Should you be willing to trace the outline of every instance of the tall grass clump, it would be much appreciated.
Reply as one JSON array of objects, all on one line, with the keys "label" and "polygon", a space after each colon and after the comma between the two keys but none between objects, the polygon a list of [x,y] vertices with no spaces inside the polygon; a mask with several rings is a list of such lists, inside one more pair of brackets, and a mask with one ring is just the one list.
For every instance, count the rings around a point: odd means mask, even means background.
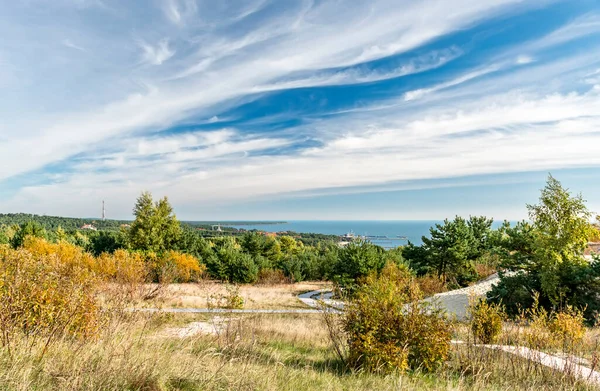
[{"label": "tall grass clump", "polygon": [[580,347],[586,332],[584,311],[568,306],[560,311],[548,311],[539,305],[537,294],[534,297],[534,303],[532,307],[522,312],[519,318],[519,324],[526,325],[523,340],[531,348],[543,350],[561,350],[565,353],[575,353]]}]

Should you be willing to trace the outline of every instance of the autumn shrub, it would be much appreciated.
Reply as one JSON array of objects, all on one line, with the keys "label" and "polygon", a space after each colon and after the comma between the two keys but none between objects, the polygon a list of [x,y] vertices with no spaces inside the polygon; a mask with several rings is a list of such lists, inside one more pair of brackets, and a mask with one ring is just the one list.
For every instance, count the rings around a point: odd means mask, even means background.
[{"label": "autumn shrub", "polygon": [[581,343],[585,334],[585,319],[582,311],[569,307],[568,307],[562,311],[553,314],[548,323],[548,327],[555,340],[560,344],[564,350],[570,350]]},{"label": "autumn shrub", "polygon": [[140,284],[146,281],[148,271],[147,266],[141,254],[120,249],[111,254],[107,253],[103,253],[97,257],[94,269],[95,272],[115,282],[125,284]]},{"label": "autumn shrub", "polygon": [[476,341],[483,344],[491,344],[497,341],[502,331],[502,324],[504,316],[503,309],[499,304],[489,303],[485,300],[481,299],[477,300],[472,299],[468,309],[468,313],[470,320],[470,326]]},{"label": "autumn shrub", "polygon": [[24,249],[12,250],[4,248],[0,251],[0,328],[3,345],[9,347],[16,333],[20,333],[30,337],[45,339],[47,345],[53,340],[62,337],[90,338],[96,335],[100,326],[100,310],[96,298],[98,280],[94,273],[85,265],[77,265],[68,255],[78,256],[67,251],[59,254],[46,253],[41,243],[37,243],[31,251]]},{"label": "autumn shrub", "polygon": [[535,349],[543,349],[554,346],[553,337],[549,331],[549,327],[550,313],[543,307],[539,305],[538,294],[533,294],[533,304],[525,310],[522,310],[518,319],[518,323],[525,326],[523,335],[525,344],[529,347]]},{"label": "autumn shrub", "polygon": [[422,294],[410,271],[406,266],[388,263],[379,276],[375,273],[367,277],[364,284],[358,289],[346,309],[341,323],[347,338],[348,350],[347,364],[370,371],[385,372],[397,370],[401,371],[418,368],[427,371],[434,370],[448,358],[451,334],[449,322],[441,311],[422,301]]},{"label": "autumn shrub", "polygon": [[198,259],[191,255],[174,251],[168,251],[163,254],[157,255],[153,253],[147,254],[147,261],[151,265],[152,273],[156,282],[164,283],[197,281],[205,270],[205,266],[200,263]]},{"label": "autumn shrub", "polygon": [[474,266],[476,272],[479,280],[484,279],[490,276],[495,273],[496,273],[498,267],[492,264],[484,263],[475,263]]},{"label": "autumn shrub", "polygon": [[55,256],[57,261],[68,267],[82,267],[90,270],[94,269],[96,260],[91,254],[86,252],[83,248],[65,241],[60,241],[56,243],[49,242],[43,238],[32,236],[27,236],[23,242],[23,248],[38,257]]},{"label": "autumn shrub", "polygon": [[145,287],[148,278],[149,270],[144,258],[141,254],[120,249],[115,251],[111,254],[107,253],[103,253],[97,257],[93,268],[94,272],[106,282],[104,292],[106,298],[114,309],[114,305],[125,306],[138,299],[146,297],[154,287]]},{"label": "autumn shrub", "polygon": [[568,306],[564,309],[559,311],[548,311],[538,304],[538,294],[534,295],[534,303],[532,307],[522,312],[519,318],[521,324],[526,325],[524,336],[528,346],[537,349],[548,349],[546,348],[561,349],[568,352],[575,350],[581,343],[585,334],[585,319],[583,310],[576,309],[572,307]]}]

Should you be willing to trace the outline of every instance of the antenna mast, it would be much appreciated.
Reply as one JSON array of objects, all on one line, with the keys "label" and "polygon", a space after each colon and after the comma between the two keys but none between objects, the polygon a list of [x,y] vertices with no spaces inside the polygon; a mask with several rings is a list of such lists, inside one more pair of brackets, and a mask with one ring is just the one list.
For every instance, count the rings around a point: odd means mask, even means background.
[{"label": "antenna mast", "polygon": [[105,209],[105,202],[103,199],[102,204],[102,221],[105,221],[106,216]]}]

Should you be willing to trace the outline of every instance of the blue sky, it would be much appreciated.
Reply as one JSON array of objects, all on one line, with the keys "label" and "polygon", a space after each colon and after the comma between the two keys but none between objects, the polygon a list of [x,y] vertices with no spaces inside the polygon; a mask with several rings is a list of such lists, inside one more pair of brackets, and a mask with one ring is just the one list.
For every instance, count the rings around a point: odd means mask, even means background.
[{"label": "blue sky", "polygon": [[600,4],[595,0],[488,0],[484,1],[334,0],[161,0],[127,1],[92,0],[2,1],[0,20],[0,162],[0,211],[75,216],[98,216],[102,199],[106,200],[109,218],[129,218],[135,198],[145,189],[157,196],[167,195],[181,219],[439,219],[453,215],[485,214],[499,219],[526,218],[525,203],[534,203],[549,171],[574,192],[582,192],[592,210],[600,211]]}]

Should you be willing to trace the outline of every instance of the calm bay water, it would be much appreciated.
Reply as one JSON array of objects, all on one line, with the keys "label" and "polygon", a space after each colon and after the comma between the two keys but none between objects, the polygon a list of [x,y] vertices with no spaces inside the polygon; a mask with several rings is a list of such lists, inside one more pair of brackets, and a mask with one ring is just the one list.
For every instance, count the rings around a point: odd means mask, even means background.
[{"label": "calm bay water", "polygon": [[[429,221],[421,220],[416,221],[402,220],[393,221],[391,220],[358,220],[354,221],[346,220],[343,221],[299,220],[297,221],[290,221],[280,224],[233,225],[233,227],[249,230],[255,229],[270,232],[292,231],[302,233],[316,233],[338,235],[343,235],[352,231],[355,235],[368,236],[385,236],[392,238],[405,237],[405,239],[399,240],[371,239],[372,242],[386,248],[396,247],[407,244],[408,240],[417,245],[422,244],[421,236],[429,236],[429,228],[437,223],[443,222],[433,220]],[[494,221],[493,228],[499,227],[503,222],[500,221]]]},{"label": "calm bay water", "polygon": [[240,228],[250,230],[255,229],[270,232],[292,231],[302,233],[315,233],[341,235],[352,232],[356,235],[373,236],[386,236],[391,238],[406,237],[406,240],[370,240],[373,242],[385,247],[394,247],[406,244],[408,240],[416,244],[421,244],[421,236],[429,234],[429,228],[440,221],[367,221],[363,220],[357,221],[331,221],[306,220],[302,221],[291,221],[281,224],[234,225],[235,228]]}]

